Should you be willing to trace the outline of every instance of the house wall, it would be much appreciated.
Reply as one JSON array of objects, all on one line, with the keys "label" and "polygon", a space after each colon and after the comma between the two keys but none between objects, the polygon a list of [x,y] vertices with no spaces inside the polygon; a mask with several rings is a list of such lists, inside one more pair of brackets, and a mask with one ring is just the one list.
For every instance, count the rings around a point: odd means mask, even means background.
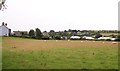
[{"label": "house wall", "polygon": [[0,29],[0,36],[9,36],[9,29],[4,26],[1,26]]},{"label": "house wall", "polygon": [[22,36],[22,34],[18,31],[17,31],[13,33],[15,34],[13,35],[18,36]]},{"label": "house wall", "polygon": [[27,32],[25,31],[12,31],[15,33],[12,35],[17,36],[22,36],[27,35]]}]

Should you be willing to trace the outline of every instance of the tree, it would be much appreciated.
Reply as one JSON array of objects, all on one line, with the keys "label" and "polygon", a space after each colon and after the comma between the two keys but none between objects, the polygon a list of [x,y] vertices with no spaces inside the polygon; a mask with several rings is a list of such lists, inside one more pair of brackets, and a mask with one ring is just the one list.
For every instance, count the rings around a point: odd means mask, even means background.
[{"label": "tree", "polygon": [[56,32],[54,30],[50,30],[50,32]]},{"label": "tree", "polygon": [[116,38],[116,37],[113,33],[111,36],[112,38]]},{"label": "tree", "polygon": [[36,37],[37,39],[41,39],[42,37],[42,33],[39,28],[36,28]]},{"label": "tree", "polygon": [[95,38],[98,38],[103,36],[99,33],[98,32],[95,36]]},{"label": "tree", "polygon": [[7,9],[7,5],[5,5],[5,1],[7,0],[0,0],[0,10],[4,11],[2,10]]},{"label": "tree", "polygon": [[34,38],[35,37],[35,33],[33,29],[32,28],[29,32],[29,37]]},{"label": "tree", "polygon": [[120,34],[119,36],[118,34],[117,39],[116,41],[120,41]]},{"label": "tree", "polygon": [[116,37],[120,39],[120,35],[119,35]]},{"label": "tree", "polygon": [[58,40],[62,39],[61,38],[61,36],[59,35],[55,35],[55,39]]},{"label": "tree", "polygon": [[49,34],[52,39],[56,38],[55,37],[55,31],[54,30],[50,30]]}]

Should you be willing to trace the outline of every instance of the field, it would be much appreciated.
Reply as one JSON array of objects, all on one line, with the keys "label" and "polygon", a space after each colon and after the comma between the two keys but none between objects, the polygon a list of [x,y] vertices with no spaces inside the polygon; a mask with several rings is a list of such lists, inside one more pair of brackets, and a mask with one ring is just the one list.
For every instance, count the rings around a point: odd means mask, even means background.
[{"label": "field", "polygon": [[2,68],[2,38],[0,36],[0,71]]},{"label": "field", "polygon": [[101,35],[105,36],[109,36],[114,34],[115,35],[116,35],[117,37],[118,33],[101,33]]},{"label": "field", "polygon": [[112,44],[112,41],[96,41],[70,40],[71,41],[65,40],[40,40],[26,39],[10,37],[3,37],[2,45],[3,45],[2,51],[3,55],[2,57],[3,59],[3,69],[118,69],[118,43],[116,44]]}]

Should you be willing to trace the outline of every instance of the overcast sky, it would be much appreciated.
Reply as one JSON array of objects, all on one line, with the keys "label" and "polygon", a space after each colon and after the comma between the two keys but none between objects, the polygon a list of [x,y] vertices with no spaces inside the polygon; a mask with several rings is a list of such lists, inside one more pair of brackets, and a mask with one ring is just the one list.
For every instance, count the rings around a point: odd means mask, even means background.
[{"label": "overcast sky", "polygon": [[14,31],[20,30],[21,31],[29,31],[30,29],[34,29],[38,27],[41,31],[45,31],[53,30],[57,31],[61,30],[61,31],[70,29],[89,30],[117,30],[118,28],[118,1],[120,0],[6,0],[6,5],[7,3],[8,7],[6,10],[2,11],[0,11],[0,23],[4,21],[4,22],[8,23],[8,27]]}]

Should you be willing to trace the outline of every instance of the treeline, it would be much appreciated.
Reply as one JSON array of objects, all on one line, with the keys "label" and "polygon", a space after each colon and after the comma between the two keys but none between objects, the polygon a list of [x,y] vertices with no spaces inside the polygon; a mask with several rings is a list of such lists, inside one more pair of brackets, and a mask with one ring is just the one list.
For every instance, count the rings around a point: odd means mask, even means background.
[{"label": "treeline", "polygon": [[[88,36],[96,38],[98,38],[103,36],[105,36],[100,33],[109,33],[107,34],[111,33],[114,33],[107,36],[107,37],[110,36],[108,37],[116,38],[120,38],[120,36],[117,34],[118,35],[114,34],[115,33],[119,33],[119,31],[115,30],[74,30],[68,29],[70,30],[59,31],[57,32],[53,30],[50,30],[48,33],[47,31],[41,32],[42,31],[38,28],[34,29],[36,30],[31,29],[28,33],[24,34],[25,33],[21,32],[21,36],[16,36],[17,37],[21,37],[28,38],[37,39],[50,40],[48,39],[54,40],[55,39],[59,40],[63,39],[61,40],[70,39],[71,36],[80,36],[78,37]],[[12,35],[14,36],[16,35]]]}]

